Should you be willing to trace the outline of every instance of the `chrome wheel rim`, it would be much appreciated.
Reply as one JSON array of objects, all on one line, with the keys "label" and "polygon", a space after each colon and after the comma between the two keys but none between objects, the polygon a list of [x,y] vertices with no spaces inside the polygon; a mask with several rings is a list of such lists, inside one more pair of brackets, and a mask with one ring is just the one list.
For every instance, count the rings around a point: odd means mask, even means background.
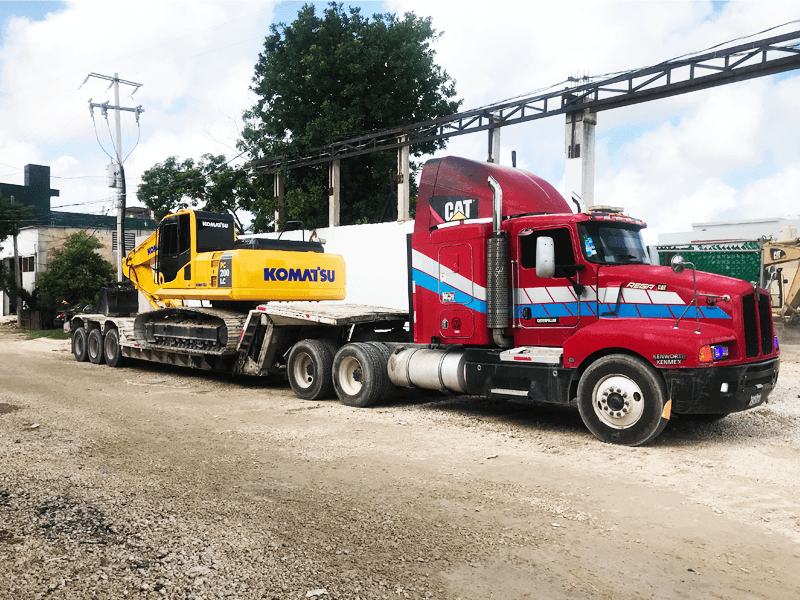
[{"label": "chrome wheel rim", "polygon": [[599,381],[594,388],[592,405],[596,415],[605,425],[617,429],[626,429],[636,424],[642,416],[644,409],[644,398],[641,388],[631,379],[622,375],[610,375]]}]

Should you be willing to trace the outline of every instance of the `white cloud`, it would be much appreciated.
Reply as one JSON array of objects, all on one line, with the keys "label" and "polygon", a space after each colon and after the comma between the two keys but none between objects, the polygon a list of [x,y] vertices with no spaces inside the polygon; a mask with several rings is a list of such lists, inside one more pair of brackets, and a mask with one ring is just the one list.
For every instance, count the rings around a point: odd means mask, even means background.
[{"label": "white cloud", "polygon": [[[233,156],[239,117],[254,102],[248,86],[275,8],[289,22],[299,7],[263,2],[75,2],[39,22],[17,19],[8,22],[0,51],[0,164],[0,174],[5,182],[22,183],[22,167],[27,163],[50,164],[61,196],[54,205],[100,200],[86,208],[108,208],[114,200],[104,180],[107,158],[97,144],[86,100],[114,102],[106,82],[92,79],[79,91],[78,87],[90,71],[145,84],[133,97],[124,85],[120,102],[125,106],[142,105],[141,139],[125,165],[131,189],[146,169],[172,155],[196,158],[207,152]],[[692,222],[796,213],[800,126],[795,103],[800,94],[800,77],[761,79],[600,113],[597,128],[596,200],[621,205],[650,224],[650,232],[688,230]],[[465,110],[523,94],[566,80],[568,76],[626,70],[651,64],[794,19],[799,14],[800,2],[581,2],[561,3],[496,1],[491,3],[393,0],[363,13],[411,10],[432,18],[435,29],[445,32],[435,46],[438,61],[455,80]],[[555,117],[503,129],[502,161],[509,164],[511,150],[517,150],[518,165],[558,184],[564,173],[564,117]],[[477,159],[487,156],[486,133],[453,138],[446,152]],[[131,113],[123,115],[123,151],[128,154],[139,134]],[[108,150],[111,143],[107,124],[96,109],[97,133]]]},{"label": "white cloud", "polygon": [[[693,222],[750,218],[798,212],[791,183],[796,180],[796,166],[799,155],[800,122],[795,109],[800,90],[800,77],[778,80],[765,78],[600,113],[598,117],[595,197],[598,203],[620,205],[651,224],[646,236],[653,239],[659,231],[689,230]],[[573,75],[596,75],[642,67],[797,19],[799,2],[733,2],[715,5],[710,2],[583,2],[561,3],[525,2],[460,3],[457,11],[450,2],[431,1],[423,5],[410,1],[390,2],[392,9],[432,16],[435,27],[445,33],[436,46],[439,61],[455,79],[466,110],[558,83]],[[563,186],[564,160],[564,118],[555,117],[503,129],[503,162],[509,163],[511,149],[517,150],[518,165]],[[447,152],[479,159],[486,157],[486,133],[453,138]],[[779,194],[791,199],[778,201]]]},{"label": "white cloud", "polygon": [[[0,89],[5,90],[0,103],[0,162],[21,169],[26,163],[51,164],[54,176],[63,155],[76,156],[86,179],[54,179],[53,186],[62,189],[59,203],[74,204],[109,195],[106,187],[92,180],[104,176],[108,159],[97,144],[86,101],[115,103],[108,82],[92,78],[78,91],[87,73],[94,72],[144,84],[131,98],[132,87],[120,86],[120,103],[128,108],[141,104],[145,111],[141,116],[141,140],[126,165],[128,173],[139,177],[144,170],[169,156],[196,157],[207,152],[235,155],[230,146],[237,135],[235,121],[250,104],[248,88],[257,57],[272,18],[272,2],[87,2],[67,2],[65,9],[36,22],[14,18],[8,24],[0,53]],[[131,151],[139,134],[132,113],[123,113],[123,155]],[[108,124],[96,108],[97,135],[110,152],[114,132],[113,113]],[[135,179],[128,185],[135,188]]]}]

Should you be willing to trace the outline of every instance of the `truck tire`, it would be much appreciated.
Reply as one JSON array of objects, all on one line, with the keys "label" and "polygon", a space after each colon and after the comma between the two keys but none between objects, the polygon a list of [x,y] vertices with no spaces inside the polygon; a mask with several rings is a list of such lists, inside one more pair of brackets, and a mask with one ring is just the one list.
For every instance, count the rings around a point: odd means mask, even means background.
[{"label": "truck tire", "polygon": [[127,357],[123,356],[119,342],[119,334],[117,329],[110,329],[106,334],[104,340],[104,353],[106,364],[111,367],[121,367],[125,365],[127,361]]},{"label": "truck tire", "polygon": [[77,362],[84,362],[88,360],[87,347],[87,336],[86,331],[83,327],[79,327],[72,332],[72,350]]},{"label": "truck tire", "polygon": [[92,329],[89,333],[87,340],[87,352],[90,362],[94,364],[101,364],[104,362],[103,343],[103,335],[99,329]]},{"label": "truck tire", "polygon": [[366,407],[372,405],[379,400],[383,391],[384,381],[380,365],[380,358],[377,350],[365,343],[350,343],[340,348],[333,360],[333,383],[337,396],[344,405],[356,407]]},{"label": "truck tire", "polygon": [[648,443],[657,437],[667,425],[668,419],[663,416],[667,396],[666,387],[662,377],[650,364],[639,358],[621,354],[612,354],[599,359],[588,367],[579,381],[577,392],[578,407],[585,426],[601,441],[630,446],[637,446]]},{"label": "truck tire", "polygon": [[378,342],[368,342],[366,343],[377,351],[380,367],[384,381],[383,388],[381,394],[381,398],[385,400],[391,397],[396,389],[397,389],[389,377],[388,370],[388,362],[392,352],[385,344]]},{"label": "truck tire", "polygon": [[287,362],[287,371],[291,388],[299,398],[307,400],[316,400],[328,397],[331,393],[333,355],[329,346],[321,341],[310,339],[298,342],[292,347]]}]

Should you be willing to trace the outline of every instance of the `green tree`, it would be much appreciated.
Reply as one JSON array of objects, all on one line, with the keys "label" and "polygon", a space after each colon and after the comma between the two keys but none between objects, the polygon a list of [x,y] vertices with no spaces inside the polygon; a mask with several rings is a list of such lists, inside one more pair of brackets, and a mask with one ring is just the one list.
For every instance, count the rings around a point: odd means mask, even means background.
[{"label": "green tree", "polygon": [[115,271],[112,265],[94,251],[102,246],[99,241],[82,230],[68,237],[63,249],[56,251],[47,272],[41,274],[38,287],[54,306],[65,300],[70,306],[85,304],[95,304],[100,288],[115,279]]},{"label": "green tree", "polygon": [[[304,5],[293,24],[273,25],[257,62],[251,88],[259,97],[255,105],[243,114],[245,123],[241,145],[253,159],[294,153],[367,132],[429,120],[455,112],[461,104],[455,98],[455,83],[437,63],[431,45],[440,35],[429,20],[407,12],[401,19],[393,14],[376,14],[370,19],[362,16],[358,8],[345,11],[340,3],[331,3],[320,18],[312,5]],[[343,223],[386,220],[396,216],[396,152],[388,151],[342,160],[341,217]],[[327,225],[327,165],[290,170],[286,176],[287,219],[302,219],[308,227]],[[256,214],[253,228],[264,229],[278,206],[272,195],[271,176],[256,181],[258,193],[253,194],[251,207]],[[412,146],[412,154],[416,156],[444,147],[444,140]]]},{"label": "green tree", "polygon": [[160,220],[167,214],[174,213],[181,209],[194,207],[197,199],[201,194],[206,182],[200,170],[196,168],[194,160],[190,158],[181,163],[177,157],[173,156],[168,158],[162,163],[158,163],[144,173],[137,192],[137,197],[149,208],[154,211],[156,220]]},{"label": "green tree", "polygon": [[[10,198],[5,198],[0,193],[0,244],[8,238],[18,235],[20,230],[33,215],[33,208],[16,202],[12,202]],[[32,306],[32,296],[23,289],[17,288],[13,271],[5,269],[4,264],[0,260],[0,288],[11,297],[19,297]]]},{"label": "green tree", "polygon": [[33,214],[33,208],[16,202],[12,202],[10,198],[6,198],[0,194],[0,244],[7,238],[18,234],[21,227],[25,226],[27,219],[30,219]]},{"label": "green tree", "polygon": [[178,157],[173,156],[145,171],[138,189],[138,199],[154,212],[157,220],[184,208],[195,208],[200,207],[204,210],[219,212],[229,212],[233,215],[240,233],[245,232],[238,214],[243,210],[249,210],[253,202],[253,192],[246,171],[229,166],[224,155],[205,154],[197,162],[192,157],[181,162]]}]

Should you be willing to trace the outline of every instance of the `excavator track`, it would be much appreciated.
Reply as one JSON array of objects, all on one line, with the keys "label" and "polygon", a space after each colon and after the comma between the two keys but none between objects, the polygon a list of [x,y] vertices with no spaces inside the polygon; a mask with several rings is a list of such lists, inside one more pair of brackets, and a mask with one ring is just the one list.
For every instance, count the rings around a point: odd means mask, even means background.
[{"label": "excavator track", "polygon": [[247,314],[227,310],[193,307],[172,307],[140,314],[134,321],[134,337],[137,342],[148,347],[173,350],[178,349],[189,352],[196,351],[205,354],[225,355],[236,354],[239,339]]}]

